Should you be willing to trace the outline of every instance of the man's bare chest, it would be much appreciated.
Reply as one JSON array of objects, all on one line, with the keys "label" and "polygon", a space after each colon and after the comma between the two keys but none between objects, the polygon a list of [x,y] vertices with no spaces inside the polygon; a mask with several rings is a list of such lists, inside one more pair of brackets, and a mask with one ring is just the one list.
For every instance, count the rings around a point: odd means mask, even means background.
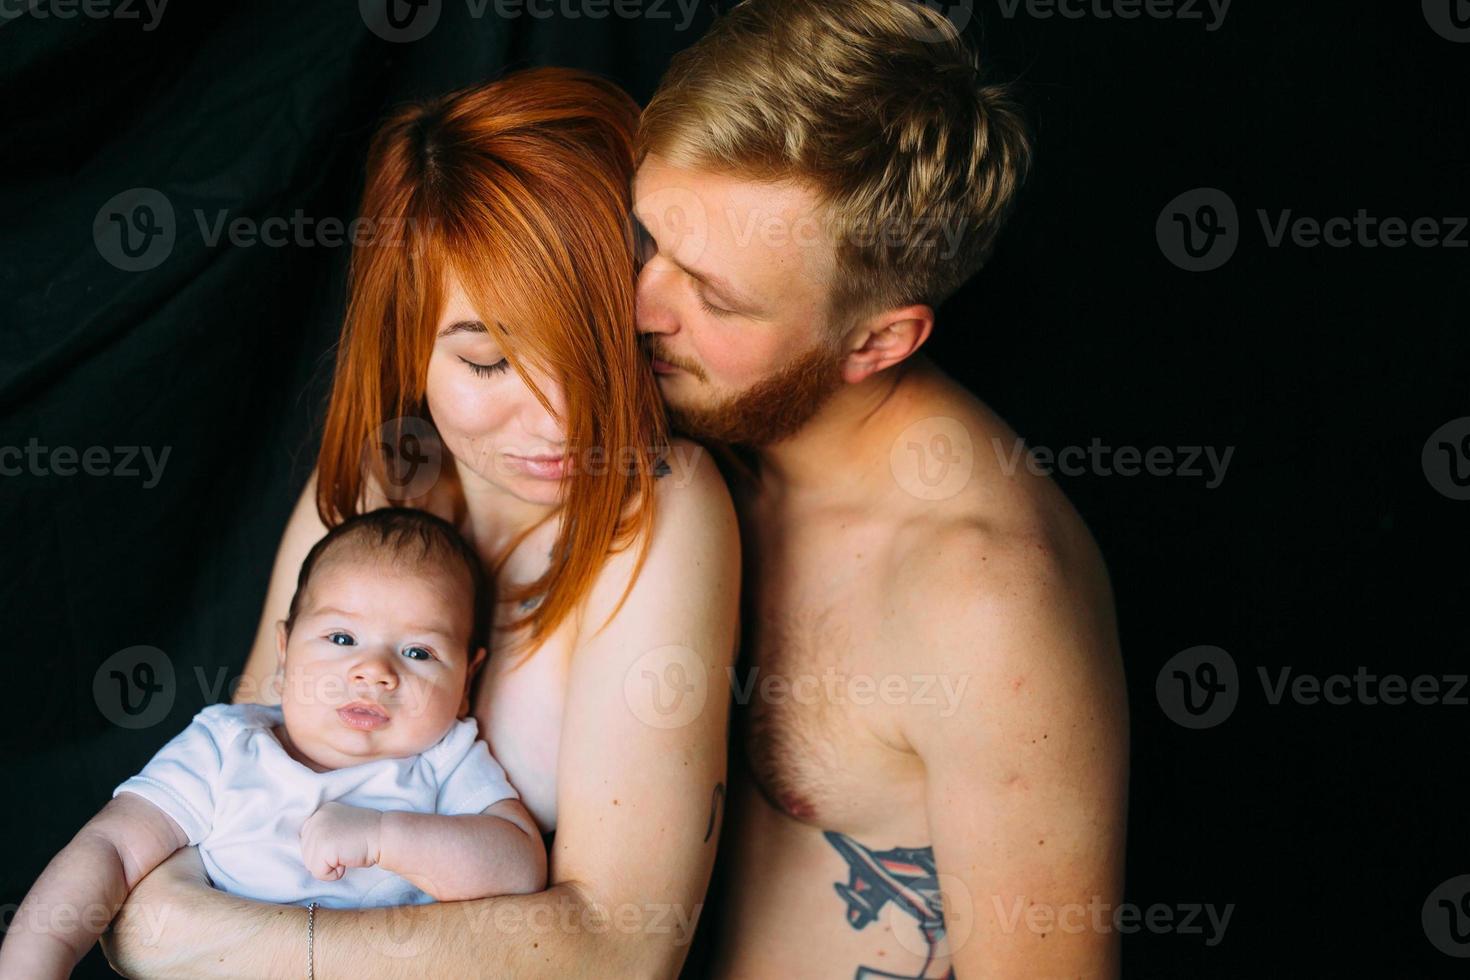
[{"label": "man's bare chest", "polygon": [[741,657],[732,678],[737,733],[749,772],[771,804],[793,818],[822,828],[840,828],[873,822],[918,784],[917,760],[898,745],[897,724],[912,686],[904,675],[905,646],[895,597],[886,586],[882,542],[860,532],[844,535],[803,530],[783,538],[765,534],[746,553]]}]

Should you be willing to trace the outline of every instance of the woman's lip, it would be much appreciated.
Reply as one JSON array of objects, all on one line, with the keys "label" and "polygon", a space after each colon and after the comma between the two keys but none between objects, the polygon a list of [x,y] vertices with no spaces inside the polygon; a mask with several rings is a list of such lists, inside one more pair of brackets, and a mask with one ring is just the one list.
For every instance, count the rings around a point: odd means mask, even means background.
[{"label": "woman's lip", "polygon": [[513,454],[508,454],[509,458],[515,460],[525,472],[535,477],[543,479],[560,479],[565,476],[569,468],[571,458],[570,454],[563,454],[559,456],[524,456]]}]

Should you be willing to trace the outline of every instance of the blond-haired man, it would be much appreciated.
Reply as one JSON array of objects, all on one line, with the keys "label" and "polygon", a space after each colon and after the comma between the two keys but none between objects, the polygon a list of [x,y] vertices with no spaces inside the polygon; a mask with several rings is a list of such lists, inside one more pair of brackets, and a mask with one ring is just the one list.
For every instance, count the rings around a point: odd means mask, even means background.
[{"label": "blond-haired man", "polygon": [[713,970],[723,977],[1106,977],[1118,974],[1118,945],[1110,914],[1121,899],[1126,812],[1127,709],[1109,580],[1090,533],[1053,483],[1012,464],[1016,433],[922,354],[938,304],[985,262],[1021,182],[1030,154],[1026,132],[1004,89],[981,83],[974,54],[944,17],[907,0],[744,0],[674,62],[644,115],[634,204],[647,249],[638,289],[639,325],[672,418],[685,432],[728,447],[744,545],[743,649],[733,680],[738,706]]}]

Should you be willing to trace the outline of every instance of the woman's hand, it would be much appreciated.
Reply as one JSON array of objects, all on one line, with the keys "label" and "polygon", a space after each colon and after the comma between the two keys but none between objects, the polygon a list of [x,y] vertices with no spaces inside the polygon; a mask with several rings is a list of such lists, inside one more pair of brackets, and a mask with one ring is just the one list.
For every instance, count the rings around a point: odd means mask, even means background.
[{"label": "woman's hand", "polygon": [[181,848],[138,882],[108,928],[99,939],[102,949],[112,969],[125,976],[148,976],[154,959],[162,952],[161,939],[165,927],[182,914],[201,889],[212,891],[197,845]]}]

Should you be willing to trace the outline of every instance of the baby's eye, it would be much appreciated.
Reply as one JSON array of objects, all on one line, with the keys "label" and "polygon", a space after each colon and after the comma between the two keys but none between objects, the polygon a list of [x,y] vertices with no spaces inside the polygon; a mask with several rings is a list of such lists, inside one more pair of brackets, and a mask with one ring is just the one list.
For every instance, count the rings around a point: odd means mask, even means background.
[{"label": "baby's eye", "polygon": [[433,654],[425,648],[420,646],[412,646],[402,650],[403,656],[416,660],[424,660],[433,659]]},{"label": "baby's eye", "polygon": [[333,632],[327,637],[330,642],[336,645],[343,646],[350,646],[355,644],[353,637],[345,632]]}]

